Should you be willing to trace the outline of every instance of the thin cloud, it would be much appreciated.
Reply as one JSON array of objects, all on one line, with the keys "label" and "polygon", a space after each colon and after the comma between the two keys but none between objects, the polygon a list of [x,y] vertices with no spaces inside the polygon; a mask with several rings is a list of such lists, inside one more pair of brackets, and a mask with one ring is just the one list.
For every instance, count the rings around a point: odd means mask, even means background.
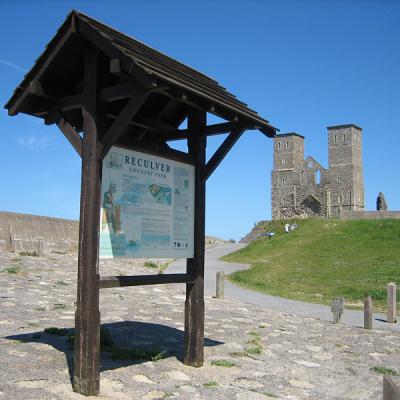
[{"label": "thin cloud", "polygon": [[21,67],[14,63],[10,61],[2,59],[0,59],[0,64],[6,65],[6,66],[10,67],[15,70],[22,73],[26,73],[28,70],[22,67]]},{"label": "thin cloud", "polygon": [[39,137],[37,136],[31,135],[29,136],[21,137],[17,139],[18,144],[24,147],[34,151],[38,150],[42,150],[48,147],[49,143],[48,137],[44,136]]}]

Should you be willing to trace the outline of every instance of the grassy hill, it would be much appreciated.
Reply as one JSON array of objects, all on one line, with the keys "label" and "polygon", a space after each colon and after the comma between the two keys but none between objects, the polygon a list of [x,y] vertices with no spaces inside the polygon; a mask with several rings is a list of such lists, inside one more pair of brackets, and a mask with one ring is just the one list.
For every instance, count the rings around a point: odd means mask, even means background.
[{"label": "grassy hill", "polygon": [[309,219],[296,221],[298,228],[291,233],[283,233],[283,222],[271,222],[265,225],[265,231],[275,231],[276,235],[272,240],[265,237],[255,240],[242,250],[223,257],[225,261],[238,262],[252,265],[248,271],[239,271],[229,276],[232,281],[245,287],[263,292],[288,298],[326,304],[330,304],[332,297],[336,296],[345,297],[347,305],[355,307],[362,306],[363,295],[367,292],[373,295],[374,303],[378,309],[386,309],[386,284],[393,281],[400,285],[400,220],[360,220],[354,221]]}]

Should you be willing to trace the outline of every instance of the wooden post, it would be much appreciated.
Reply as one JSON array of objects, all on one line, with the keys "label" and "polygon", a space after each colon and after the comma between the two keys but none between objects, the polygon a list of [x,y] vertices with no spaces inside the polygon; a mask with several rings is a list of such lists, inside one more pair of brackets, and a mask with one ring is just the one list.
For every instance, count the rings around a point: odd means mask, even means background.
[{"label": "wooden post", "polygon": [[387,289],[387,300],[388,304],[387,313],[387,322],[391,323],[395,323],[397,318],[396,313],[396,302],[397,298],[396,293],[396,283],[392,282],[388,284]]},{"label": "wooden post", "polygon": [[224,298],[224,287],[225,273],[222,271],[218,271],[216,274],[216,298]]},{"label": "wooden post", "polygon": [[371,296],[365,293],[364,298],[364,328],[367,329],[371,330],[372,328],[373,305]]},{"label": "wooden post", "polygon": [[202,366],[204,361],[204,262],[205,240],[205,186],[204,171],[206,152],[206,138],[205,134],[206,118],[206,112],[198,110],[192,110],[188,118],[188,130],[191,132],[188,139],[188,152],[196,161],[195,171],[194,238],[194,258],[187,259],[187,273],[194,276],[194,282],[186,284],[185,321],[184,348],[184,364],[196,367]]},{"label": "wooden post", "polygon": [[16,249],[14,237],[14,231],[12,226],[10,224],[9,229],[9,245],[10,251],[15,253],[16,251]]},{"label": "wooden post", "polygon": [[84,84],[84,94],[82,110],[83,116],[82,178],[81,187],[78,269],[77,309],[75,319],[75,329],[74,376],[73,387],[74,391],[87,396],[99,393],[100,324],[99,299],[99,278],[98,271],[100,195],[101,185],[101,164],[98,159],[98,142],[99,138],[97,108],[97,89],[98,50],[89,46],[85,55]]},{"label": "wooden post", "polygon": [[343,298],[333,298],[332,301],[331,307],[331,311],[333,314],[333,323],[337,324],[340,323],[340,319],[342,314],[343,314],[344,310],[345,299]]},{"label": "wooden post", "polygon": [[37,242],[37,251],[38,257],[43,257],[44,255],[44,241],[43,239],[39,239]]}]

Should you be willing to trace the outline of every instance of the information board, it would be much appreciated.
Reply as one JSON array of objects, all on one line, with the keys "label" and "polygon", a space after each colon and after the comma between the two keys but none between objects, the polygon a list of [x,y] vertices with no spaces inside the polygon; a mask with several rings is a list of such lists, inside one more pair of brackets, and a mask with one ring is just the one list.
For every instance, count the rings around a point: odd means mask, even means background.
[{"label": "information board", "polygon": [[172,258],[193,258],[194,194],[194,179],[195,169],[192,165],[141,152],[113,146],[103,161],[100,227],[100,258],[127,257],[134,258],[149,257]]}]

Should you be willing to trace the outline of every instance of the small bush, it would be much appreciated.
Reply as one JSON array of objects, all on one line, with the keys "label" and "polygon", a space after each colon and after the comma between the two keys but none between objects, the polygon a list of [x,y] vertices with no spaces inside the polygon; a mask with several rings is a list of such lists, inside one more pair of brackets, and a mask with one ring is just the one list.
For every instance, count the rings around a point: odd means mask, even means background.
[{"label": "small bush", "polygon": [[398,376],[399,374],[397,371],[390,368],[375,366],[376,367],[372,367],[371,370],[372,371],[378,374],[387,375]]},{"label": "small bush", "polygon": [[10,274],[18,274],[20,272],[20,268],[18,267],[12,266],[14,267],[8,267],[4,269],[4,271]]},{"label": "small bush", "polygon": [[38,306],[33,310],[38,311],[45,311],[46,309],[46,307],[44,306]]},{"label": "small bush", "polygon": [[254,347],[253,347],[246,349],[246,353],[248,354],[257,355],[262,353],[262,348],[257,346],[256,346]]},{"label": "small bush", "polygon": [[202,386],[207,387],[214,387],[218,386],[218,382],[214,381],[210,381],[203,384],[205,385]]},{"label": "small bush", "polygon": [[236,366],[236,364],[229,360],[219,359],[221,360],[215,360],[211,362],[211,365],[215,366],[226,367],[232,367]]}]

